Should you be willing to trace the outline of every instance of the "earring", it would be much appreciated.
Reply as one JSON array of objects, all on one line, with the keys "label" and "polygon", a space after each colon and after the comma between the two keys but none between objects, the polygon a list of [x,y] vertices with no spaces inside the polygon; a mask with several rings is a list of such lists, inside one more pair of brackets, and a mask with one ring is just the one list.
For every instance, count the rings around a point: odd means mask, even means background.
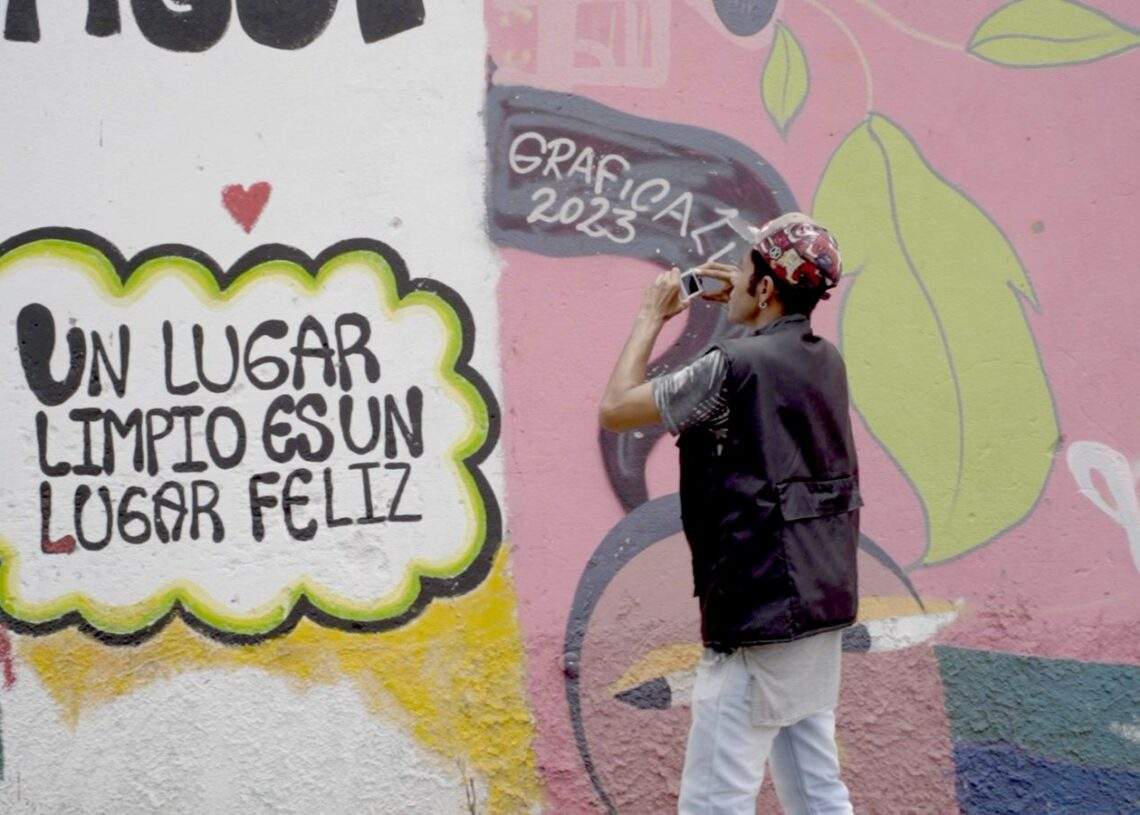
[{"label": "earring", "polygon": [[769,302],[765,301],[760,304],[760,309],[762,310],[767,308],[768,307],[768,303]]}]

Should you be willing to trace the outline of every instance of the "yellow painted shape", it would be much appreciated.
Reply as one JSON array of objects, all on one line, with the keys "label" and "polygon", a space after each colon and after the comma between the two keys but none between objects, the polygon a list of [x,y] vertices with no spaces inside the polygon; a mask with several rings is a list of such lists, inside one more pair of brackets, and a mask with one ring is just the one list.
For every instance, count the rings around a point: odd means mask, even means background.
[{"label": "yellow painted shape", "polygon": [[[832,157],[815,196],[813,212],[842,241],[844,266],[855,272],[842,307],[841,336],[854,406],[921,498],[926,519],[927,543],[922,564],[942,563],[978,548],[1020,523],[1035,507],[1053,464],[1059,431],[1051,391],[1025,311],[1037,307],[1036,295],[1014,247],[988,214],[932,168],[909,134],[884,116],[874,114],[852,131]],[[962,262],[963,246],[968,246],[975,262]]]},{"label": "yellow painted shape", "polygon": [[[608,687],[608,693],[615,695],[638,686],[645,682],[672,674],[694,671],[702,653],[702,645],[698,643],[673,643],[651,650],[629,667],[625,673]],[[925,611],[909,596],[869,596],[860,598],[857,622],[863,622],[893,617],[916,616],[957,611],[960,607],[950,601],[924,598]]]},{"label": "yellow painted shape", "polygon": [[701,656],[702,648],[701,643],[676,643],[653,649],[638,660],[617,680],[609,686],[608,691],[612,695],[631,689],[647,681],[675,673],[694,670]]},{"label": "yellow painted shape", "polygon": [[542,799],[532,746],[535,724],[525,701],[523,653],[505,547],[498,554],[488,578],[472,592],[456,598],[434,600],[422,614],[405,627],[380,634],[363,634],[323,628],[307,620],[287,635],[254,645],[229,646],[201,637],[177,619],[151,639],[136,647],[108,647],[71,629],[40,638],[19,637],[19,657],[35,669],[73,727],[85,711],[131,693],[148,684],[190,671],[257,667],[293,680],[298,691],[347,679],[353,682],[373,713],[401,721],[424,746],[485,779],[488,790],[487,812],[531,812]]},{"label": "yellow painted shape", "polygon": [[916,616],[927,614],[937,614],[958,611],[959,606],[948,600],[924,598],[925,612],[910,595],[903,596],[870,596],[860,598],[857,622],[864,622],[893,617]]}]

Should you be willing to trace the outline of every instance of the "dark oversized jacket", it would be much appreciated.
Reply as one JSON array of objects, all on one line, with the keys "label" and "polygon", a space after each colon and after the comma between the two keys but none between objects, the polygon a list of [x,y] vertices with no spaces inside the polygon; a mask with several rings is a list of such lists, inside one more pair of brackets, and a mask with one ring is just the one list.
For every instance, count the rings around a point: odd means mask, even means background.
[{"label": "dark oversized jacket", "polygon": [[703,643],[722,652],[743,645],[790,640],[853,623],[857,608],[856,559],[860,505],[857,464],[849,416],[846,371],[841,355],[831,343],[813,334],[806,316],[784,317],[749,336],[719,344],[726,360],[725,396],[729,405],[728,433],[699,425],[680,434],[682,521],[692,554],[696,594],[700,602]]}]

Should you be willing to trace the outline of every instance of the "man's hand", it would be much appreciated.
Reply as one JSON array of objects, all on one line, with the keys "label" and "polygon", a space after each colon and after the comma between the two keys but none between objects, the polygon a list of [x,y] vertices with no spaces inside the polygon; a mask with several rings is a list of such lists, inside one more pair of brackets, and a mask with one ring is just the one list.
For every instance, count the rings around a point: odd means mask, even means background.
[{"label": "man's hand", "polygon": [[687,308],[690,303],[681,297],[680,278],[680,270],[676,266],[669,272],[661,273],[646,289],[638,318],[664,322]]},{"label": "man's hand", "polygon": [[739,270],[733,266],[716,262],[710,262],[699,267],[698,272],[704,278],[715,280],[725,285],[716,291],[706,291],[701,294],[702,299],[712,302],[721,303],[727,303],[734,287],[735,276]]}]

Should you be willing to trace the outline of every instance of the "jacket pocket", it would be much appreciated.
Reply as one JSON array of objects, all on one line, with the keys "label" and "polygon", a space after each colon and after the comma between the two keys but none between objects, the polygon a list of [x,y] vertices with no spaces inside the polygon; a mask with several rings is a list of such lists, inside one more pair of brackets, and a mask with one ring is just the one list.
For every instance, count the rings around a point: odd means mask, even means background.
[{"label": "jacket pocket", "polygon": [[850,512],[863,506],[856,478],[852,475],[840,478],[832,479],[786,481],[777,484],[780,506],[784,520],[789,522]]}]

